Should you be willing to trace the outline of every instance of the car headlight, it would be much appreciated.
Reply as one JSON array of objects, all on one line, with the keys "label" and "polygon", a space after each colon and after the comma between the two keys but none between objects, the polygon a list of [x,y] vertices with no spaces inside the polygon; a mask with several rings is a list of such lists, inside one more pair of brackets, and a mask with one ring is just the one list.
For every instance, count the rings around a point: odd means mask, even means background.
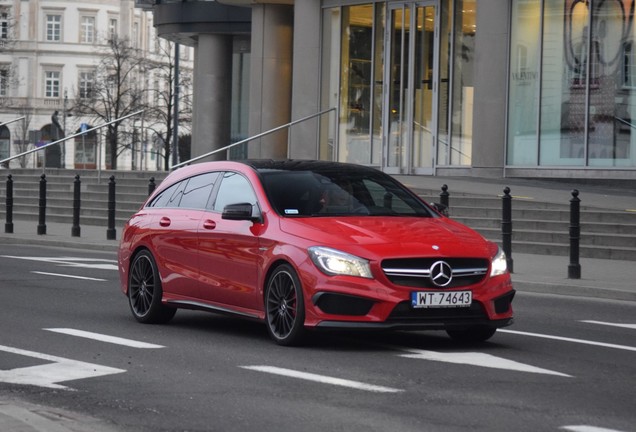
[{"label": "car headlight", "polygon": [[319,247],[317,246],[308,248],[309,255],[316,266],[323,272],[329,275],[347,275],[372,279],[372,276],[368,260],[337,250],[325,247]]},{"label": "car headlight", "polygon": [[497,253],[492,260],[490,276],[492,277],[504,274],[508,271],[507,268],[507,263],[506,256],[502,249],[499,247]]}]

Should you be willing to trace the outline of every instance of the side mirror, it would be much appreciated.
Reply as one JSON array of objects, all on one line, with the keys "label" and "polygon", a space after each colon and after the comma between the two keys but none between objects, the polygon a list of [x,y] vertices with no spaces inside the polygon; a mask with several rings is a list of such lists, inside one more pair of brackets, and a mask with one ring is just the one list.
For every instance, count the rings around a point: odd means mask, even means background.
[{"label": "side mirror", "polygon": [[440,203],[431,203],[431,206],[441,215],[447,217],[449,216],[449,211],[448,207]]},{"label": "side mirror", "polygon": [[249,203],[237,203],[235,204],[230,204],[224,207],[222,214],[222,219],[231,220],[241,220],[256,221],[260,221],[261,219],[259,215],[253,216],[253,205]]}]

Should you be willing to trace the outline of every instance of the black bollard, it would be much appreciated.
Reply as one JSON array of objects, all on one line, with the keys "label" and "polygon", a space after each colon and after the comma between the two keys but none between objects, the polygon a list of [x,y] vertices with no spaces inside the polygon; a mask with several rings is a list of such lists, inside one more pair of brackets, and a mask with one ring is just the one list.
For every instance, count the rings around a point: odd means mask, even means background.
[{"label": "black bollard", "polygon": [[440,204],[441,204],[448,208],[449,206],[449,196],[448,187],[445,183],[441,188],[442,192],[440,194]]},{"label": "black bollard", "polygon": [[41,174],[40,182],[39,195],[39,214],[37,230],[37,235],[45,235],[47,230],[46,223],[46,174]]},{"label": "black bollard", "polygon": [[580,231],[580,200],[578,197],[579,191],[575,189],[571,192],[572,198],[570,201],[570,225],[569,229],[570,241],[570,263],[568,267],[568,278],[573,279],[581,279],[581,267],[579,261]]},{"label": "black bollard", "polygon": [[12,175],[9,173],[8,178],[6,185],[6,214],[5,233],[14,233],[13,220],[13,182]]},{"label": "black bollard", "polygon": [[80,237],[81,228],[80,227],[80,187],[81,183],[79,174],[76,174],[74,182],[73,207],[73,217],[71,233],[72,237]]},{"label": "black bollard", "polygon": [[505,187],[503,191],[504,193],[502,200],[502,220],[501,224],[502,230],[502,242],[503,250],[506,255],[507,265],[509,272],[513,274],[512,244],[512,198],[509,187]]},{"label": "black bollard", "polygon": [[156,187],[155,180],[154,176],[149,179],[148,190],[148,195],[151,195],[154,191]]},{"label": "black bollard", "polygon": [[116,240],[115,219],[115,179],[114,175],[111,175],[108,186],[108,219],[107,240]]}]

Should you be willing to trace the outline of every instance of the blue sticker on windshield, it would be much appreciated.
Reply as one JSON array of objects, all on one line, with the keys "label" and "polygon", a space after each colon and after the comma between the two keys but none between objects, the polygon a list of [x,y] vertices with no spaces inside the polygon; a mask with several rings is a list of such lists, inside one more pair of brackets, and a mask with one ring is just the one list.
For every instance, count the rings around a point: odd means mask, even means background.
[{"label": "blue sticker on windshield", "polygon": [[285,209],[284,212],[285,214],[294,215],[300,214],[299,213],[298,209]]}]

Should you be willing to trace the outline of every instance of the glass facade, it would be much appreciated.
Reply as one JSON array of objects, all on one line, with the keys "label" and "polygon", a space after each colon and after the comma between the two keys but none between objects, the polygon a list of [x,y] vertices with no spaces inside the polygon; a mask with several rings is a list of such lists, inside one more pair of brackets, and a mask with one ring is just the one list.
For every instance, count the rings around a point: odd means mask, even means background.
[{"label": "glass facade", "polygon": [[321,119],[319,157],[324,159],[378,166],[389,172],[431,174],[436,166],[470,166],[472,157],[473,78],[476,25],[476,0],[426,0],[422,1],[358,3],[323,8],[322,28],[321,110],[337,107],[338,117],[334,127],[327,116]]},{"label": "glass facade", "polygon": [[636,64],[632,50],[636,31],[634,27],[634,3],[626,0],[515,0],[512,5],[510,59],[507,161],[508,166],[575,167],[636,167],[636,122],[632,113],[636,114]]}]

